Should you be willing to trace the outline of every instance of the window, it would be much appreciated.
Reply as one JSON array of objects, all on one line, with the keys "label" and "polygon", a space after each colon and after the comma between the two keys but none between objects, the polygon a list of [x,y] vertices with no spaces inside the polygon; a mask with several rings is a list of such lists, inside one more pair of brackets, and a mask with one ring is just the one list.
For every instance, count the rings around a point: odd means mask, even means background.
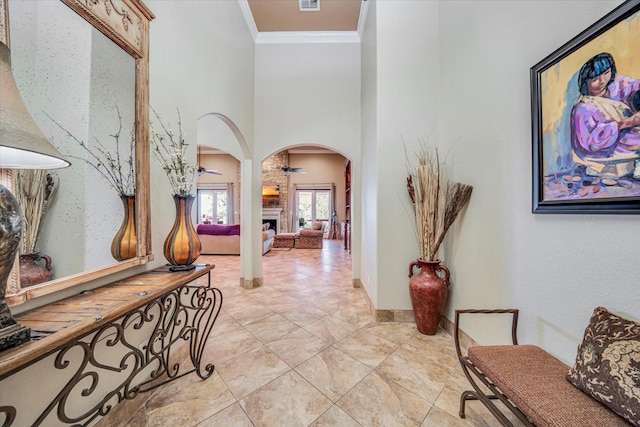
[{"label": "window", "polygon": [[323,222],[325,232],[327,231],[330,217],[332,210],[331,202],[332,198],[331,190],[296,190],[296,200],[298,220],[298,229],[307,228],[311,228],[312,224],[317,221]]},{"label": "window", "polygon": [[228,211],[228,195],[226,189],[197,189],[197,196],[198,218],[198,223],[229,224]]}]

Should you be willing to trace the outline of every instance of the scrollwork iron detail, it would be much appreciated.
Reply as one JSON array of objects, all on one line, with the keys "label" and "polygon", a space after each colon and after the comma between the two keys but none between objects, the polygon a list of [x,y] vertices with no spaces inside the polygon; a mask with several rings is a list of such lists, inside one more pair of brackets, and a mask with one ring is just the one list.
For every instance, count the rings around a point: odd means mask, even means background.
[{"label": "scrollwork iron detail", "polygon": [[[43,425],[54,410],[59,421],[65,424],[84,426],[91,424],[96,418],[108,414],[116,403],[136,397],[140,393],[147,392],[168,382],[194,372],[204,380],[214,373],[214,364],[202,365],[202,358],[208,337],[219,314],[222,304],[222,295],[219,289],[200,286],[182,286],[147,304],[109,323],[60,349],[55,357],[54,366],[57,370],[75,369],[70,379],[35,421],[34,426]],[[180,341],[188,341],[190,362],[194,367],[182,373],[180,361],[172,361],[171,352]],[[15,407],[5,406],[0,408],[0,413],[5,415],[5,426],[11,426],[16,416]],[[144,344],[135,345],[135,335],[146,331],[146,327],[152,331]],[[83,399],[82,410],[74,414],[70,402],[77,408],[79,399]],[[101,381],[108,373],[110,385],[117,381],[117,386],[108,386]],[[114,351],[118,352],[119,361],[112,362]],[[82,359],[79,363],[78,353]]]}]

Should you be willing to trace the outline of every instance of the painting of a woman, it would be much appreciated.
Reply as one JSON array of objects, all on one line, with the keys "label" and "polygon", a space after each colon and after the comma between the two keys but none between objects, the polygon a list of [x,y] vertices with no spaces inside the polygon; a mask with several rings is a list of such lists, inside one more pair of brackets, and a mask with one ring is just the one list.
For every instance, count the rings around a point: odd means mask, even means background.
[{"label": "painting of a woman", "polygon": [[614,58],[611,54],[604,52],[589,59],[581,68],[578,75],[578,83],[581,96],[573,107],[571,115],[572,147],[580,158],[608,158],[621,154],[640,154],[640,80],[617,74]]}]

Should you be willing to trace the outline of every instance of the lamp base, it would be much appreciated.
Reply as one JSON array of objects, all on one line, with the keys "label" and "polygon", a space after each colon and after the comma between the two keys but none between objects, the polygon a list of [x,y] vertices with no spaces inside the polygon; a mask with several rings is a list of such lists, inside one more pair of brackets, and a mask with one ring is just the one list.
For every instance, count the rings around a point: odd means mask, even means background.
[{"label": "lamp base", "polygon": [[0,351],[4,350],[4,349],[17,346],[29,341],[30,339],[30,329],[29,329],[17,323],[12,325],[4,327],[0,330]]},{"label": "lamp base", "polygon": [[6,302],[5,295],[9,275],[15,261],[21,236],[22,228],[22,217],[17,200],[7,188],[0,184],[0,350],[10,347],[17,346],[30,340],[30,330],[18,324],[12,315]]}]

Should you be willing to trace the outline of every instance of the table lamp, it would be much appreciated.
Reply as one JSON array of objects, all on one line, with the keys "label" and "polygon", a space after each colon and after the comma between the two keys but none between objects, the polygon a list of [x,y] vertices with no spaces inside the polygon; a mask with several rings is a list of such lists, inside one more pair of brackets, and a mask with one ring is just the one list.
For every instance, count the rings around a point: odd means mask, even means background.
[{"label": "table lamp", "polygon": [[[0,169],[53,169],[66,167],[70,165],[42,133],[25,107],[11,72],[10,59],[10,48],[0,41]],[[13,317],[6,302],[5,294],[10,273],[14,263],[21,239],[23,218],[17,200],[7,188],[0,184],[0,350],[19,345],[30,340],[30,330],[17,322]]]}]

